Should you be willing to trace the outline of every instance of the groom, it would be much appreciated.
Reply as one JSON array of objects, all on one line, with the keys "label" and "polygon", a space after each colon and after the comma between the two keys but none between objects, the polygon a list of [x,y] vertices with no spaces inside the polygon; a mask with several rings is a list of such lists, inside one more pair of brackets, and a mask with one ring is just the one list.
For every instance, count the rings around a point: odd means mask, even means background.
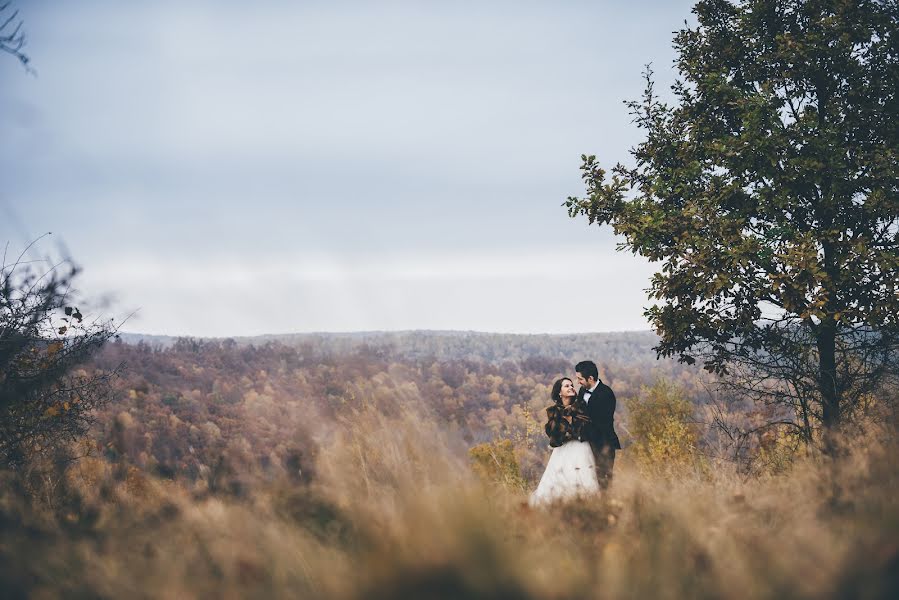
[{"label": "groom", "polygon": [[615,451],[622,448],[614,428],[614,412],[617,404],[613,391],[599,379],[597,365],[591,361],[581,361],[575,367],[578,382],[581,386],[577,398],[587,403],[587,414],[591,420],[591,426],[589,432],[589,441],[596,463],[596,473],[601,489],[606,490],[611,480],[615,457]]}]

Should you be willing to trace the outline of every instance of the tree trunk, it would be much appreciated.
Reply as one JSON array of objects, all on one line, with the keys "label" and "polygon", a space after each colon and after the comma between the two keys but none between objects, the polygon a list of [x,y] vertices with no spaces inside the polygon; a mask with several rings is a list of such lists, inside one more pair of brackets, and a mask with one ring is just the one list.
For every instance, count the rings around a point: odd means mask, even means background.
[{"label": "tree trunk", "polygon": [[836,379],[836,323],[832,317],[827,317],[818,325],[817,336],[817,345],[819,357],[819,387],[822,399],[822,423],[826,435],[834,431],[840,425],[840,399],[837,392]]}]

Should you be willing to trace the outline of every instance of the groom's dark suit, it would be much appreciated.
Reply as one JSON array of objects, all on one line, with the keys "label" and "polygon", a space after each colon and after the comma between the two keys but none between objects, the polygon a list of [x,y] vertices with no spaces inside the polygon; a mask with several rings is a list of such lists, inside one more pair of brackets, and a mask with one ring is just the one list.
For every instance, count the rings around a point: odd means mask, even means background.
[{"label": "groom's dark suit", "polygon": [[[594,390],[587,398],[587,408],[586,412],[591,421],[587,436],[596,461],[597,476],[601,487],[605,489],[610,482],[614,463],[615,451],[621,448],[619,439],[614,429],[614,413],[616,406],[615,396],[611,388],[599,381]],[[583,400],[588,391],[586,387],[581,387],[578,393],[578,399]]]}]

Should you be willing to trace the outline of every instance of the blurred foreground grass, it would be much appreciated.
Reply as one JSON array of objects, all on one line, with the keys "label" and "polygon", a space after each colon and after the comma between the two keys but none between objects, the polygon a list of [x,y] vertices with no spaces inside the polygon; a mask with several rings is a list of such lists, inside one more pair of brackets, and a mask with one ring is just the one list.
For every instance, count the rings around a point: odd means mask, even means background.
[{"label": "blurred foreground grass", "polygon": [[313,483],[267,482],[239,495],[200,493],[174,481],[155,478],[132,467],[85,458],[69,471],[62,491],[51,504],[30,503],[15,478],[7,477],[0,493],[0,589],[4,598],[494,598],[899,598],[899,477],[895,442],[851,446],[839,461],[813,456],[799,460],[785,473],[747,478],[723,465],[652,475],[621,454],[610,494],[537,511],[526,507],[527,492],[519,486],[485,483],[473,475],[464,451],[432,421],[410,414],[388,415],[365,409],[354,412],[321,447]]}]

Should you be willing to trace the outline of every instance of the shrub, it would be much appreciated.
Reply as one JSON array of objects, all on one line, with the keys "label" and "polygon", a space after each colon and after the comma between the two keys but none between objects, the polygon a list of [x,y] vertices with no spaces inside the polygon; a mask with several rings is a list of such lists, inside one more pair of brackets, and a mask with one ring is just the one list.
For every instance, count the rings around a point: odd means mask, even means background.
[{"label": "shrub", "polygon": [[469,449],[469,455],[474,472],[485,482],[503,485],[508,487],[522,489],[526,488],[526,483],[521,474],[519,462],[515,454],[512,440],[502,439],[480,444]]},{"label": "shrub", "polygon": [[642,387],[639,395],[626,401],[629,412],[629,430],[633,440],[629,449],[642,472],[671,473],[688,468],[705,469],[698,448],[699,434],[692,415],[692,407],[681,388],[662,379],[649,387]]}]

